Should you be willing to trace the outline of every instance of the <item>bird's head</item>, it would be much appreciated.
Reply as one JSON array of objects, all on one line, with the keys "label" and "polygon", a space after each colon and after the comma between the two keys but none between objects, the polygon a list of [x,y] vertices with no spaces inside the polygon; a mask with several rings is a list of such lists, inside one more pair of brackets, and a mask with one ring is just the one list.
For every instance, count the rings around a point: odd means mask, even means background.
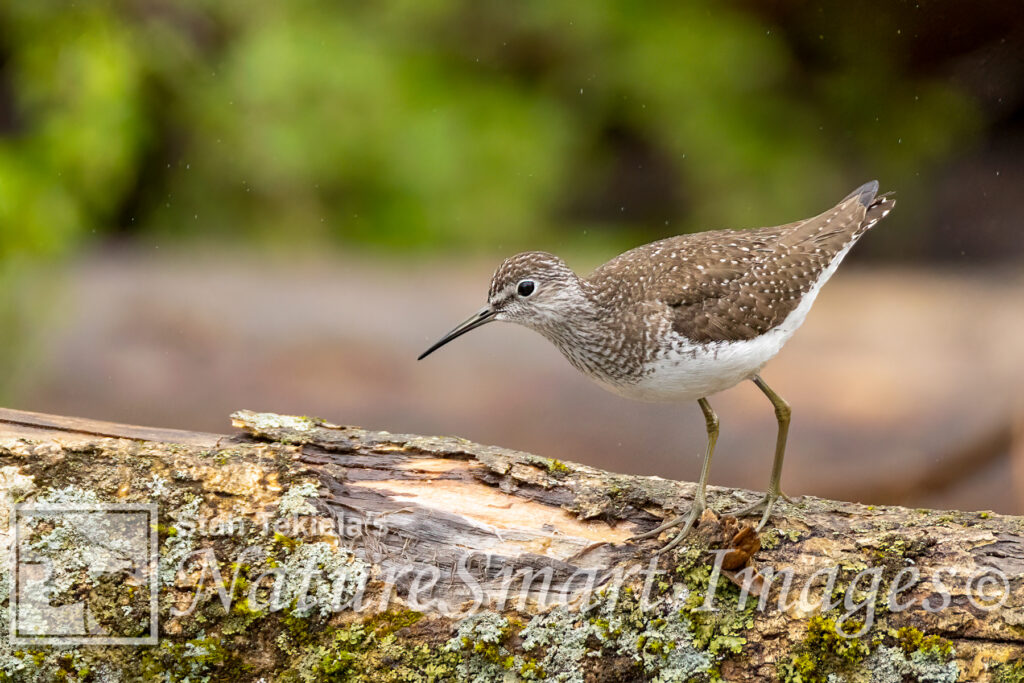
[{"label": "bird's head", "polygon": [[465,333],[494,320],[515,322],[542,332],[560,323],[564,318],[565,312],[581,295],[581,282],[574,272],[558,257],[545,252],[532,251],[518,254],[508,258],[499,266],[493,275],[486,305],[439,340],[418,358],[422,359],[437,349]]}]

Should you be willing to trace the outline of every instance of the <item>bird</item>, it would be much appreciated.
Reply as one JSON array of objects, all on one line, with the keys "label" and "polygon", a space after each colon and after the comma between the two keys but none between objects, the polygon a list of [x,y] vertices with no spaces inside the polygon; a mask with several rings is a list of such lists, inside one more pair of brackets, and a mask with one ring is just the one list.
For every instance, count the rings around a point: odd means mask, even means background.
[{"label": "bird", "polygon": [[628,250],[582,278],[560,258],[544,251],[526,251],[505,259],[493,274],[485,306],[439,339],[417,358],[421,360],[465,333],[494,321],[512,322],[537,331],[555,345],[571,365],[606,389],[625,398],[653,402],[697,402],[705,419],[707,437],[705,454],[693,502],[687,511],[632,540],[652,539],[677,526],[679,530],[659,552],[667,551],[682,542],[707,507],[706,489],[720,423],[707,398],[747,380],[752,381],[772,404],[778,425],[774,459],[767,491],[756,503],[730,513],[738,517],[762,512],[756,531],[763,529],[780,498],[792,502],[781,491],[781,474],[791,416],[791,406],[765,382],[760,373],[802,324],[820,290],[855,243],[894,208],[891,194],[880,194],[877,180],[861,185],[825,213],[783,225],[750,229],[724,229],[673,236]]}]

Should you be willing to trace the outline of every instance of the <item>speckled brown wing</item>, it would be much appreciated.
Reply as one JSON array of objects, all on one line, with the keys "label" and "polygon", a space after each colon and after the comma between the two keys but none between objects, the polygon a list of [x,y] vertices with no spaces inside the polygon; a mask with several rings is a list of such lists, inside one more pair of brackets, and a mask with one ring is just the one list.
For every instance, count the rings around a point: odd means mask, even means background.
[{"label": "speckled brown wing", "polygon": [[781,226],[748,230],[723,230],[676,237],[649,245],[652,273],[645,299],[662,303],[675,331],[697,343],[749,340],[770,330],[784,320],[843,249],[886,214],[894,202],[883,197],[876,199],[877,183],[869,183],[856,191],[830,210],[813,218]]}]

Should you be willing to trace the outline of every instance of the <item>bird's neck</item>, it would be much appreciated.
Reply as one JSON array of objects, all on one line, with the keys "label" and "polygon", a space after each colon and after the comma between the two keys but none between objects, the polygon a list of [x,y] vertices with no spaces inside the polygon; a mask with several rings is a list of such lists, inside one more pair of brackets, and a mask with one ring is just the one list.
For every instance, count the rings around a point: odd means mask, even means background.
[{"label": "bird's neck", "polygon": [[623,352],[627,351],[628,340],[617,332],[622,326],[618,324],[614,307],[606,305],[598,295],[596,288],[580,278],[579,284],[559,308],[559,313],[535,328],[557,347],[572,365],[582,372],[597,379],[614,383],[623,379]]}]

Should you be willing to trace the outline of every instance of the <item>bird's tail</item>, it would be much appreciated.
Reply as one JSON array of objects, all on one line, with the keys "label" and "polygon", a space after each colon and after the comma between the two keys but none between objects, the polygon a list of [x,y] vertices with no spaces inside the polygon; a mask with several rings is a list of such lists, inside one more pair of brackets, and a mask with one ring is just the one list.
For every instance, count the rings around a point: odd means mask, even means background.
[{"label": "bird's tail", "polygon": [[895,201],[892,197],[892,192],[872,197],[872,201],[867,205],[867,209],[863,223],[859,232],[864,232],[871,228],[889,213],[895,205]]},{"label": "bird's tail", "polygon": [[857,197],[862,205],[869,207],[875,199],[877,193],[879,188],[879,184],[877,180],[873,180],[866,183],[854,190],[842,200],[841,204],[853,198]]},{"label": "bird's tail", "polygon": [[856,197],[866,209],[865,217],[860,226],[854,234],[858,236],[872,227],[889,213],[895,204],[891,192],[880,195],[877,194],[879,187],[877,180],[873,180],[861,186],[849,194],[843,201],[844,202]]}]

